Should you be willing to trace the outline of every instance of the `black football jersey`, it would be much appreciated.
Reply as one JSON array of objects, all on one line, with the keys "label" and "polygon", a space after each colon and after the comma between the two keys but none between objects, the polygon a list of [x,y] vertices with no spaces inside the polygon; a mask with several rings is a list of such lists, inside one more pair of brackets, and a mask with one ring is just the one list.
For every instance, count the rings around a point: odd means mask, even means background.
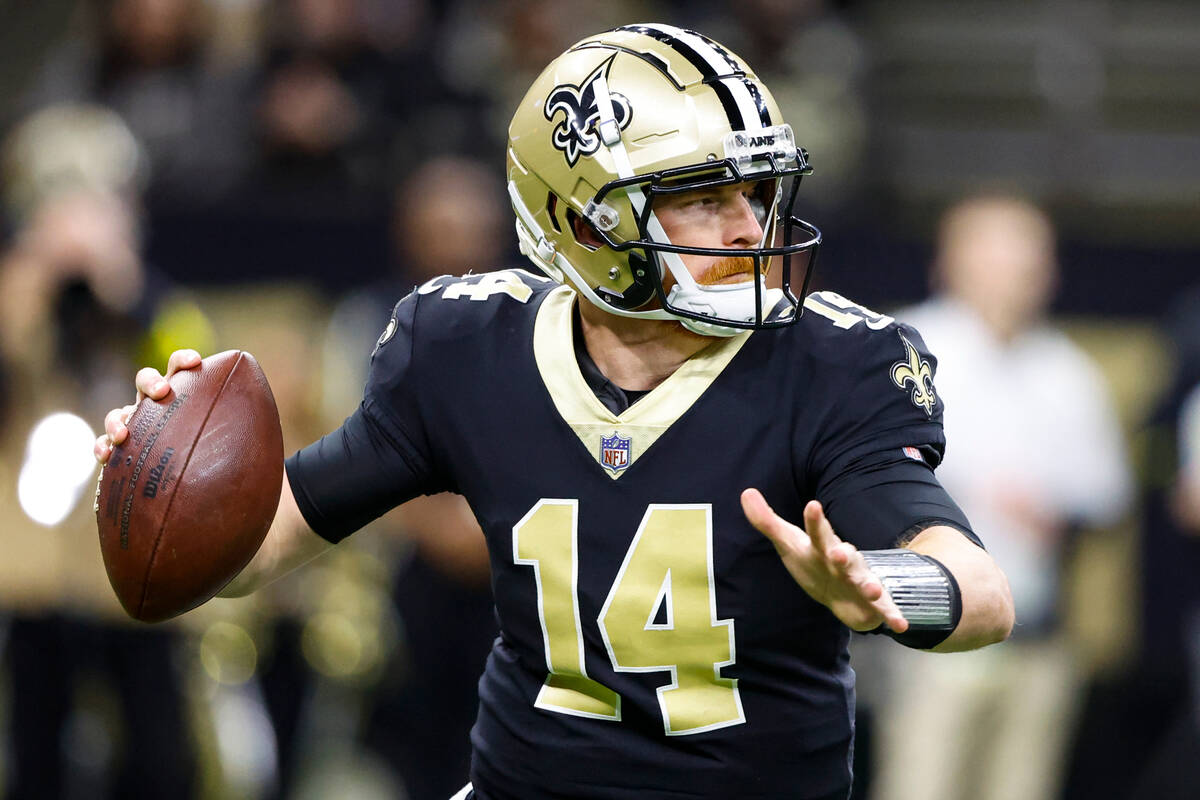
[{"label": "black football jersey", "polygon": [[912,526],[939,519],[967,530],[968,524],[931,475],[945,447],[932,358],[915,332],[830,293],[813,294],[795,326],[716,339],[660,385],[618,414],[602,405],[582,376],[573,345],[574,292],[542,278],[517,270],[431,281],[400,302],[374,353],[362,406],[341,428],[288,460],[289,479],[304,515],[317,532],[335,542],[385,510],[418,494],[450,490],[466,496],[487,538],[500,631],[481,680],[471,779],[483,798],[824,798],[849,788],[854,678],[848,661],[848,630],[793,582],[770,543],[745,520],[738,499],[743,488],[758,487],[779,514],[798,523],[809,498],[821,499],[838,534],[862,549],[890,548]]}]

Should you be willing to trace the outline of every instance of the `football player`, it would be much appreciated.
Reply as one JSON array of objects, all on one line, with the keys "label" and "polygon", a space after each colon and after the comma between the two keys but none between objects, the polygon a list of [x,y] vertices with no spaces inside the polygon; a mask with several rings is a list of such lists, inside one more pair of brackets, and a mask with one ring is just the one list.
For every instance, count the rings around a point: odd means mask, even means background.
[{"label": "football player", "polygon": [[[468,797],[490,800],[549,798],[846,798],[851,782],[854,680],[847,653],[850,630],[886,633],[913,647],[961,651],[1004,639],[1014,619],[1006,580],[933,474],[944,450],[941,403],[933,383],[934,361],[915,331],[829,292],[803,297],[821,233],[792,214],[798,184],[811,167],[769,92],[743,60],[703,35],[665,25],[624,26],[580,41],[548,66],[523,99],[510,126],[506,177],[521,247],[543,275],[515,270],[432,279],[399,302],[373,353],[363,402],[338,430],[290,457],[279,512],[261,551],[224,594],[244,593],[310,559],[385,511],[419,494],[453,490],[466,496],[488,539],[500,632],[482,676]],[[129,407],[111,412],[95,449],[101,462],[124,436]],[[149,367],[135,378],[143,396],[162,398],[168,385]],[[198,366],[197,352],[179,351],[167,372]]]}]

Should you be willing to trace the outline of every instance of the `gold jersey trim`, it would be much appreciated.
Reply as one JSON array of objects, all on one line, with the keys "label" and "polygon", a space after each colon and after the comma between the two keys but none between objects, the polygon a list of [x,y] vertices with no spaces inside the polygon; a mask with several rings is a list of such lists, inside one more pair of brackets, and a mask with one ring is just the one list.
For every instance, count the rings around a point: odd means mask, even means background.
[{"label": "gold jersey trim", "polygon": [[[535,323],[533,342],[535,360],[542,379],[560,416],[569,425],[593,460],[614,480],[620,478],[635,461],[648,451],[662,434],[697,401],[745,344],[753,331],[746,331],[731,337],[717,339],[686,362],[673,374],[621,414],[614,414],[597,399],[583,377],[574,353],[573,312],[577,294],[566,285],[553,289],[540,306]],[[615,436],[631,439],[627,457],[616,466],[606,466],[602,459],[601,439]]]}]

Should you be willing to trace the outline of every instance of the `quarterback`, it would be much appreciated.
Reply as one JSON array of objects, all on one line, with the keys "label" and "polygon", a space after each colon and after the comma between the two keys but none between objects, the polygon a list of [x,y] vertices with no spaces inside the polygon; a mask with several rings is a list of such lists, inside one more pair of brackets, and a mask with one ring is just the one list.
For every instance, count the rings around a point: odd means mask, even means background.
[{"label": "quarterback", "polygon": [[[489,800],[558,798],[847,798],[852,778],[854,675],[847,656],[850,630],[888,634],[906,646],[951,652],[1004,640],[1014,622],[1007,582],[934,474],[945,448],[933,360],[917,332],[828,291],[805,296],[821,233],[792,214],[796,191],[810,164],[768,90],[742,59],[700,34],[656,23],[618,28],[580,41],[547,67],[516,110],[509,131],[507,177],[520,245],[539,274],[514,269],[430,280],[399,302],[374,351],[362,403],[340,428],[288,458],[280,509],[261,551],[224,594],[243,594],[316,556],[379,515],[419,494],[453,491],[466,496],[487,537],[499,629],[481,683],[469,787],[460,796]],[[129,407],[110,412],[95,452],[102,462],[125,436]],[[167,392],[162,375],[147,367],[135,377],[140,393],[157,399]],[[167,373],[197,366],[197,352],[175,352]]]}]

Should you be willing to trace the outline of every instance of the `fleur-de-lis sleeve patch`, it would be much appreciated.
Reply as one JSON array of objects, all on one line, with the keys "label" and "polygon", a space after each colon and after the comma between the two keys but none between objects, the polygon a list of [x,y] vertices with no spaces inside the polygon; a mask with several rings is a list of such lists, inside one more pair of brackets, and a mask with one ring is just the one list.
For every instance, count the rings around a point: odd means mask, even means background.
[{"label": "fleur-de-lis sleeve patch", "polygon": [[932,370],[928,361],[922,359],[917,349],[904,334],[900,332],[906,358],[892,365],[890,373],[891,379],[898,388],[906,390],[911,383],[910,398],[914,405],[925,410],[927,415],[932,416],[936,400]]}]

